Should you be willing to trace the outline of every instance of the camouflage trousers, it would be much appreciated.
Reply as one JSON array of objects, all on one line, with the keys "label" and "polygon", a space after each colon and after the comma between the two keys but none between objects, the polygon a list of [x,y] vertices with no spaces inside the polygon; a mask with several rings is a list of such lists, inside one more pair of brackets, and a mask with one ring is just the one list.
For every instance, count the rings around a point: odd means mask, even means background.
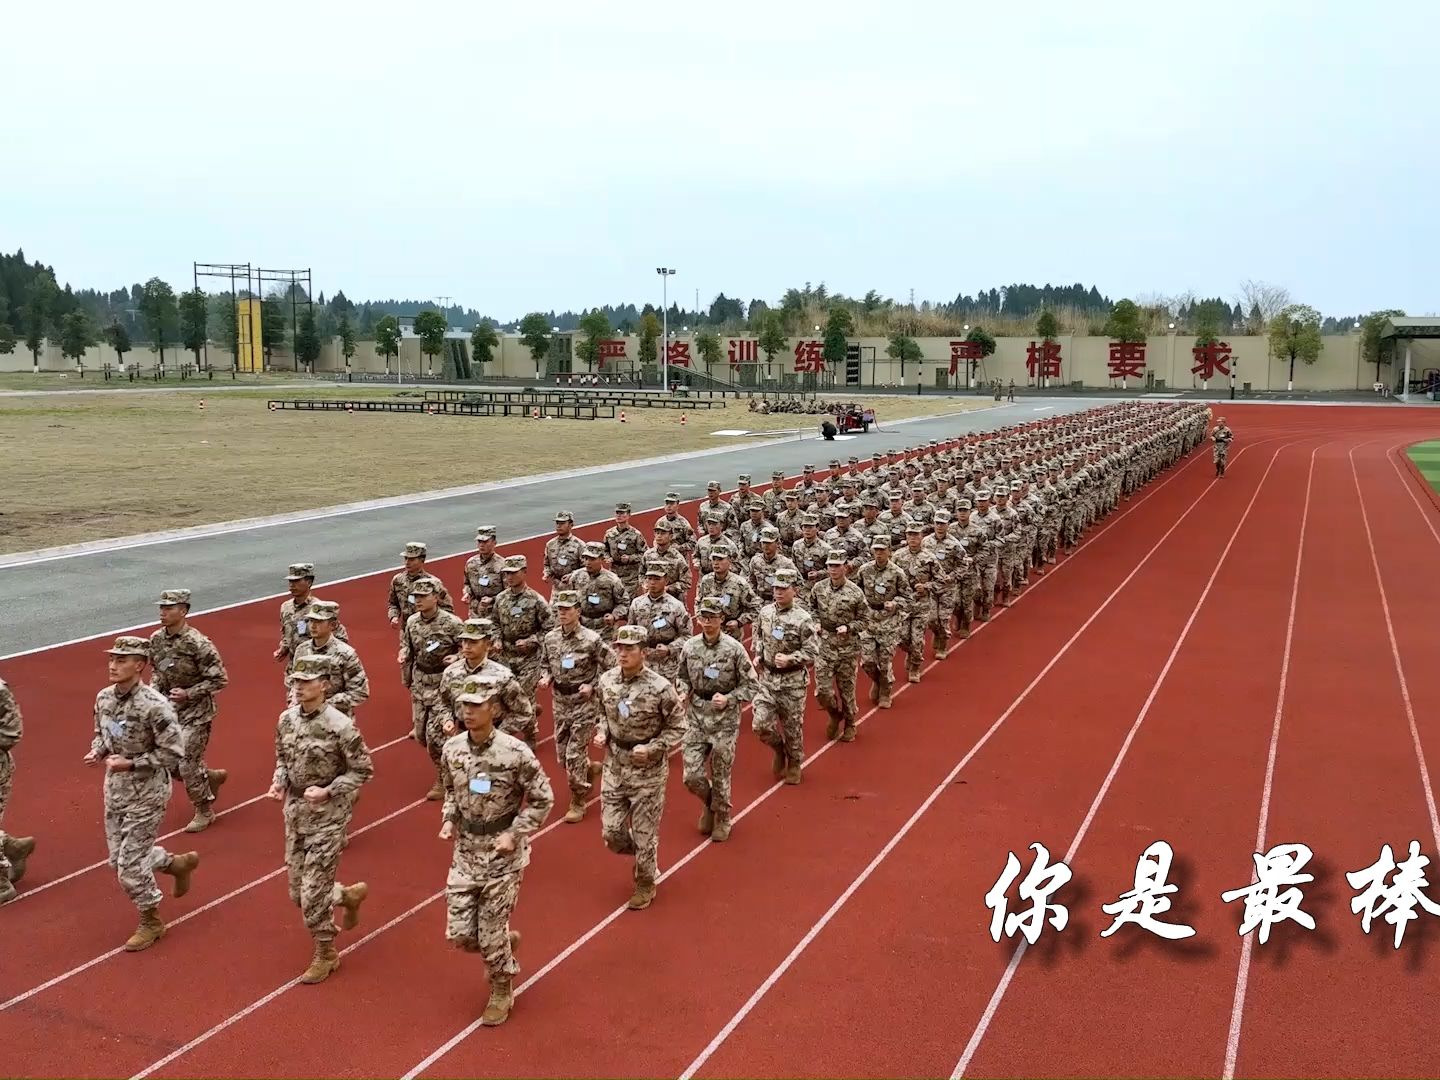
[{"label": "camouflage trousers", "polygon": [[1212,455],[1213,463],[1217,465],[1224,465],[1228,457],[1228,446],[1223,444],[1215,444],[1213,448]]},{"label": "camouflage trousers", "polygon": [[708,701],[698,702],[692,699],[687,708],[687,724],[681,747],[684,786],[716,814],[728,814],[731,808],[732,772],[739,732],[740,706],[732,703],[725,710],[717,710]]},{"label": "camouflage trousers", "polygon": [[1083,527],[1083,506],[1077,503],[1071,506],[1063,518],[1061,533],[1063,543],[1068,548],[1076,545]]},{"label": "camouflage trousers", "polygon": [[958,585],[952,584],[937,589],[935,593],[935,615],[931,627],[934,639],[934,645],[936,652],[949,648],[951,616],[957,607]]},{"label": "camouflage trousers", "polygon": [[879,612],[872,612],[872,622],[861,635],[861,661],[864,670],[878,689],[889,692],[894,680],[892,662],[905,628],[904,621],[893,616],[879,617]]},{"label": "camouflage trousers", "polygon": [[337,932],[333,917],[333,907],[340,902],[342,886],[336,880],[349,817],[348,811],[337,816],[335,810],[317,811],[293,794],[286,798],[284,810],[285,834],[285,859],[290,900],[300,908],[306,928],[316,942],[333,942]]},{"label": "camouflage trousers", "polygon": [[665,804],[668,758],[643,766],[633,761],[629,751],[611,746],[605,760],[601,796],[601,825],[603,841],[610,850],[621,855],[635,854],[635,880],[653,882],[658,878],[659,827]]},{"label": "camouflage trousers", "polygon": [[413,735],[416,741],[427,750],[431,759],[438,767],[441,749],[447,736],[443,732],[444,723],[453,718],[441,695],[441,678],[439,674],[427,675],[418,672],[413,676],[411,686]]},{"label": "camouflage trousers", "polygon": [[512,950],[509,935],[509,921],[518,900],[523,871],[477,880],[452,869],[446,888],[447,922],[446,939],[463,950],[480,954],[491,979],[505,975],[514,976],[520,973],[520,967]]},{"label": "camouflage trousers", "polygon": [[910,614],[903,626],[899,646],[906,656],[906,670],[911,676],[918,675],[924,665],[925,653],[926,630],[937,622],[937,605],[934,597],[929,595],[912,598]]},{"label": "camouflage trousers", "polygon": [[171,795],[170,776],[165,772],[144,771],[140,773],[108,773],[105,782],[105,806],[104,821],[109,865],[115,870],[122,889],[140,911],[155,910],[163,897],[155,879],[155,872],[169,866],[172,855],[155,842]]},{"label": "camouflage trousers", "polygon": [[12,790],[14,768],[12,755],[9,750],[0,749],[0,881],[8,880],[12,868],[5,852],[5,843],[7,836],[3,827],[5,810]]},{"label": "camouflage trousers", "polygon": [[954,608],[958,626],[961,636],[968,636],[975,615],[976,599],[980,581],[980,574],[972,570],[964,574],[956,590]]},{"label": "camouflage trousers", "polygon": [[182,724],[180,728],[183,746],[183,753],[176,771],[178,778],[184,786],[190,802],[198,808],[207,805],[215,799],[209,781],[207,767],[204,758],[211,736],[211,725],[208,721],[200,724]]},{"label": "camouflage trousers", "polygon": [[782,751],[791,765],[798,766],[804,761],[803,722],[809,680],[807,671],[773,673],[762,669],[759,673],[759,688],[753,701],[752,729],[760,740],[775,750]]},{"label": "camouflage trousers", "polygon": [[1022,530],[1021,553],[1021,571],[1020,575],[1022,582],[1028,579],[1030,572],[1039,563],[1036,557],[1040,527],[1036,524],[1027,524]]},{"label": "camouflage trousers", "polygon": [[998,581],[999,569],[997,560],[986,564],[982,569],[980,575],[980,583],[977,598],[978,612],[983,619],[988,619],[991,613]]},{"label": "camouflage trousers", "polygon": [[851,633],[841,636],[822,629],[820,645],[814,667],[817,700],[827,711],[839,714],[847,725],[853,726],[858,718],[857,683],[861,651],[859,635]]},{"label": "camouflage trousers", "polygon": [[570,791],[575,797],[583,799],[589,794],[591,787],[589,776],[590,758],[587,750],[601,716],[600,701],[598,695],[585,700],[579,694],[565,695],[557,691],[552,694],[554,717],[554,740],[557,762],[567,775]]},{"label": "camouflage trousers", "polygon": [[536,697],[536,688],[542,672],[538,649],[529,653],[520,653],[508,648],[501,648],[496,657],[497,662],[509,668],[529,700],[534,704]]}]

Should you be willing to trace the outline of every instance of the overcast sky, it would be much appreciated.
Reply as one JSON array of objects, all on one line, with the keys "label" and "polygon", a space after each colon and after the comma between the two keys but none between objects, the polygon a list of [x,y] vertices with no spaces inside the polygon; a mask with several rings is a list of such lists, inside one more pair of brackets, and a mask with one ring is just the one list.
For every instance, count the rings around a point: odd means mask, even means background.
[{"label": "overcast sky", "polygon": [[657,265],[676,267],[670,298],[777,297],[788,286],[824,281],[832,290],[937,300],[1009,282],[1094,284],[1111,297],[1183,293],[1232,297],[1245,277],[1276,282],[1329,315],[1393,306],[1418,314],[1440,309],[1440,77],[1435,76],[1440,2],[1001,3],[733,0],[720,4],[554,0],[549,3],[84,3],[50,0],[6,5],[0,85],[7,101],[0,151],[0,245],[54,265],[62,283],[108,288],[157,275],[184,286],[195,260],[313,269],[316,290],[359,298],[445,296],[504,320],[531,310],[661,298]]}]

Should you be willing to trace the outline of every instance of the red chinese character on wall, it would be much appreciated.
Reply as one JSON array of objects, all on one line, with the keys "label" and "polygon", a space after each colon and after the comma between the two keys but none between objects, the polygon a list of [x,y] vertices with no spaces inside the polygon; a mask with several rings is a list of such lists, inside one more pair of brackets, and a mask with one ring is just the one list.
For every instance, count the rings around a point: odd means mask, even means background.
[{"label": "red chinese character on wall", "polygon": [[1110,342],[1108,365],[1110,379],[1141,378],[1146,360],[1146,343]]},{"label": "red chinese character on wall", "polygon": [[1060,377],[1061,369],[1061,348],[1058,342],[1050,341],[1036,342],[1032,340],[1027,347],[1026,367],[1031,377],[1046,378]]},{"label": "red chinese character on wall", "polygon": [[802,340],[797,343],[794,350],[795,360],[795,371],[799,373],[818,373],[823,371],[825,362],[822,353],[822,342],[817,340]]},{"label": "red chinese character on wall", "polygon": [[623,359],[626,354],[626,342],[621,339],[612,339],[599,341],[599,367],[604,368],[607,359]]},{"label": "red chinese character on wall", "polygon": [[977,362],[983,359],[983,347],[979,342],[961,341],[950,341],[950,361],[949,374],[953,376],[958,374],[958,361]]},{"label": "red chinese character on wall", "polygon": [[728,360],[731,365],[758,362],[758,341],[754,339],[728,339]]},{"label": "red chinese character on wall", "polygon": [[691,367],[690,345],[689,341],[674,341],[667,344],[667,363],[677,366]]},{"label": "red chinese character on wall", "polygon": [[1230,375],[1229,363],[1232,350],[1228,343],[1220,342],[1207,345],[1197,345],[1191,350],[1195,361],[1191,373],[1200,375],[1203,380],[1208,380],[1218,374]]}]

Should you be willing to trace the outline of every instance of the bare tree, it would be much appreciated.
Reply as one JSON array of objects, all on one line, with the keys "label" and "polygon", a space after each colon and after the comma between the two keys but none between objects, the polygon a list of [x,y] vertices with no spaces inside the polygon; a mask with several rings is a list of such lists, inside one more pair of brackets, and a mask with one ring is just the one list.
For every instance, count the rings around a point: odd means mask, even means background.
[{"label": "bare tree", "polygon": [[1245,329],[1248,334],[1264,334],[1272,320],[1291,303],[1290,293],[1284,287],[1247,279],[1241,283],[1236,301],[1240,305],[1246,321]]}]

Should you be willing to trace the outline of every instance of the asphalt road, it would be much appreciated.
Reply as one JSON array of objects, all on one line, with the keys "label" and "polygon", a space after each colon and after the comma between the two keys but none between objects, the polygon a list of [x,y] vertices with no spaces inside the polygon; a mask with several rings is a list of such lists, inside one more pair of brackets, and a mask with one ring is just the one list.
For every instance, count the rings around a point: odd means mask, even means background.
[{"label": "asphalt road", "polygon": [[[5,618],[0,623],[0,657],[150,624],[155,616],[154,602],[162,588],[191,588],[196,613],[281,594],[286,565],[298,561],[315,562],[320,583],[400,567],[400,549],[411,539],[428,543],[431,560],[473,550],[475,528],[484,522],[498,526],[500,544],[552,531],[555,512],[570,509],[578,525],[612,517],[615,501],[629,500],[637,512],[660,506],[667,491],[674,490],[685,499],[700,499],[712,478],[732,490],[737,474],[750,472],[757,485],[767,483],[773,468],[794,476],[809,462],[824,470],[833,456],[866,458],[876,451],[899,450],[933,439],[1097,407],[1105,400],[1089,398],[1026,399],[1000,408],[898,424],[829,444],[812,435],[745,443],[742,449],[660,464],[616,466],[597,474],[514,485],[485,493],[426,501],[420,506],[394,506],[197,537],[190,537],[0,566],[0,596],[5,596]],[[797,416],[797,425],[809,425],[813,417]]]}]

